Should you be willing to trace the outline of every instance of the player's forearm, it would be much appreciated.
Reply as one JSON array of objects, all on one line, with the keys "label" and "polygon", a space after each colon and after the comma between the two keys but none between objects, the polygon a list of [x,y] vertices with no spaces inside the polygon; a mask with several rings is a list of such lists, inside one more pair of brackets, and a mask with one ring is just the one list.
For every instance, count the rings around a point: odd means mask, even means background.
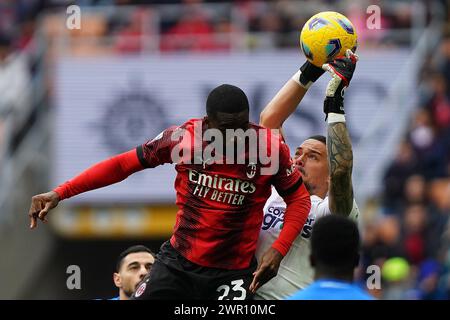
[{"label": "player's forearm", "polygon": [[322,68],[315,66],[308,61],[306,61],[294,75],[287,82],[265,108],[261,114],[260,119],[260,124],[265,127],[272,129],[280,129],[285,121],[295,110],[303,98],[309,87],[325,72]]},{"label": "player's forearm", "polygon": [[352,171],[353,163],[353,155],[351,142],[345,122],[333,122],[328,124],[327,149],[330,174],[330,188],[329,192],[330,202],[330,208],[331,212],[339,214],[347,215],[351,212],[353,205]]},{"label": "player's forearm", "polygon": [[81,193],[107,186],[119,182],[123,180],[133,173],[142,170],[143,168],[138,158],[136,150],[134,149],[125,153],[124,153],[98,163],[86,170],[74,178],[64,183],[53,190],[58,194],[60,200],[66,199],[72,197]]},{"label": "player's forearm", "polygon": [[262,112],[260,116],[260,124],[264,127],[272,129],[277,129],[281,128],[285,120],[294,112],[308,90],[306,89],[290,78],[275,96],[267,105]]},{"label": "player's forearm", "polygon": [[303,184],[293,193],[283,198],[287,206],[284,218],[283,227],[277,240],[273,243],[272,247],[278,251],[284,256],[287,254],[293,242],[297,237],[301,231],[308,217],[311,207],[310,195],[306,189],[305,185]]}]

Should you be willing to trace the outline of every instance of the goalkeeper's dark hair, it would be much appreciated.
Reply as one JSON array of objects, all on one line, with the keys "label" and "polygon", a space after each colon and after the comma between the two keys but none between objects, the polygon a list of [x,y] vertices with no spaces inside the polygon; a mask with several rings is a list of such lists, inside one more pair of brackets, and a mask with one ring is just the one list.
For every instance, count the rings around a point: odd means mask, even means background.
[{"label": "goalkeeper's dark hair", "polygon": [[152,250],[143,245],[134,245],[121,252],[117,260],[116,265],[116,272],[120,272],[119,271],[122,265],[123,261],[125,257],[132,253],[135,253],[146,252],[150,254],[154,257],[155,257],[155,255]]},{"label": "goalkeeper's dark hair", "polygon": [[244,91],[237,87],[229,84],[222,84],[211,91],[208,96],[206,104],[206,110],[208,117],[216,118],[217,112],[226,113],[239,113],[249,109],[249,104],[248,99]]},{"label": "goalkeeper's dark hair", "polygon": [[352,273],[354,268],[358,265],[359,260],[360,238],[359,232],[356,223],[346,217],[336,214],[332,214],[318,219],[313,228],[311,240],[311,255],[316,268],[328,273],[332,273],[337,276],[345,274]]},{"label": "goalkeeper's dark hair", "polygon": [[316,140],[320,142],[321,142],[326,145],[326,137],[322,135],[315,135],[308,137],[307,140],[310,139]]}]

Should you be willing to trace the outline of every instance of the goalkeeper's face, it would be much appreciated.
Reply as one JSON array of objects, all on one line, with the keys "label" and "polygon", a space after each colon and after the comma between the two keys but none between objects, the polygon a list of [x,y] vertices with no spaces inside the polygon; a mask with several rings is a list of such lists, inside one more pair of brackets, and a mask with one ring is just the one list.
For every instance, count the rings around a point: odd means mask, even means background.
[{"label": "goalkeeper's face", "polygon": [[116,286],[129,298],[131,297],[135,290],[138,284],[145,276],[150,270],[155,260],[151,254],[147,252],[137,252],[128,254],[124,259],[121,266],[119,272],[114,273],[114,281]]},{"label": "goalkeeper's face", "polygon": [[300,147],[297,148],[294,158],[294,161],[297,167],[302,174],[305,185],[310,193],[311,194],[315,194],[320,190],[328,189],[329,172],[328,165],[326,145],[318,140],[312,139],[306,139]]}]

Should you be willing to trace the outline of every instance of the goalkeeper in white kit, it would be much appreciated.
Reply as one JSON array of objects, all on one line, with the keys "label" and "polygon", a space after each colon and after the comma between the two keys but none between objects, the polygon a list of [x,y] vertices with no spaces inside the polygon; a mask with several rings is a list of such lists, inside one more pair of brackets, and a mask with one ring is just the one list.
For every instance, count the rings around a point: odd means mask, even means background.
[{"label": "goalkeeper in white kit", "polygon": [[[255,299],[282,299],[307,286],[313,281],[314,271],[310,264],[310,239],[313,224],[322,217],[329,214],[339,214],[356,220],[359,213],[353,194],[352,175],[353,156],[351,143],[345,122],[344,101],[344,90],[348,86],[353,75],[358,58],[351,50],[347,50],[346,55],[318,68],[307,61],[301,68],[283,87],[261,113],[261,119],[260,124],[265,127],[281,129],[284,122],[295,110],[309,88],[326,70],[330,73],[332,77],[327,86],[324,107],[327,124],[327,137],[317,135],[306,139],[296,150],[294,157],[294,162],[303,175],[303,180],[311,196],[311,210],[301,233],[294,242],[288,253],[281,262],[277,275],[261,287],[256,283],[252,283],[251,289],[256,291]],[[262,255],[277,238],[283,224],[283,217],[286,205],[274,189],[264,208],[264,218],[256,253],[259,263],[265,263],[261,259]]]}]

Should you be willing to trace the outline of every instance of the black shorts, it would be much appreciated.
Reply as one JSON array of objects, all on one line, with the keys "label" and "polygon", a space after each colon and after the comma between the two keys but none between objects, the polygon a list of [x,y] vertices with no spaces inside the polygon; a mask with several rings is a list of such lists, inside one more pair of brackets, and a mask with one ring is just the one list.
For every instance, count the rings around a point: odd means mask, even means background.
[{"label": "black shorts", "polygon": [[256,269],[257,265],[256,259],[254,258],[249,268],[240,270],[232,270],[204,267],[191,262],[185,258],[174,249],[168,240],[162,245],[155,262],[150,272],[137,287],[132,299],[143,300],[161,300],[184,299],[225,300],[248,300],[253,298],[253,294],[248,290],[253,278],[253,273]]}]

